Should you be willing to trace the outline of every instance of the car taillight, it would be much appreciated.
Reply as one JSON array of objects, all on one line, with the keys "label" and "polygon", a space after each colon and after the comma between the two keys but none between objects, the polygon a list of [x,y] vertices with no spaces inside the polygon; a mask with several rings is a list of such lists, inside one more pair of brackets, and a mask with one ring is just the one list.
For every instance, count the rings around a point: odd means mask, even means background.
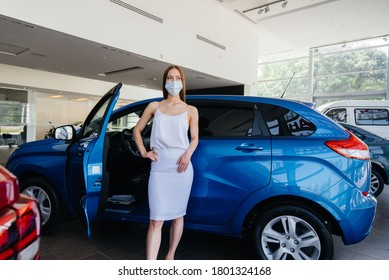
[{"label": "car taillight", "polygon": [[17,178],[6,169],[4,167],[0,165],[1,172],[0,173],[0,209],[4,208],[19,199],[19,193],[18,182]]},{"label": "car taillight", "polygon": [[348,139],[342,140],[334,140],[325,142],[326,145],[333,150],[338,153],[345,157],[350,158],[364,160],[369,160],[370,158],[369,150],[367,145],[354,135],[353,134],[348,132],[350,136]]},{"label": "car taillight", "polygon": [[[34,243],[39,243],[40,227],[41,226],[40,215],[38,207],[36,203],[23,195],[22,194],[18,202],[22,202],[22,203],[15,205],[19,218],[17,222],[19,231],[20,238],[20,242],[16,246],[17,250],[23,253],[18,255],[17,259],[29,259],[36,258],[36,256],[39,252],[35,251],[40,248],[38,246],[29,246]],[[26,248],[30,248],[31,252],[26,252]]]},{"label": "car taillight", "polygon": [[16,250],[13,245],[17,243],[18,239],[17,216],[13,210],[9,209],[5,209],[0,211],[0,260],[9,259],[16,259]]}]

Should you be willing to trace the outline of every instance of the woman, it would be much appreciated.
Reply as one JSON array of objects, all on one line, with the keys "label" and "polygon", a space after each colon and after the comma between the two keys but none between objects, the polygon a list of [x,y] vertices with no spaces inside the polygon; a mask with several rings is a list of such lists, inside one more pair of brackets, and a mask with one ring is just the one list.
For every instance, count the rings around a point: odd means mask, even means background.
[{"label": "woman", "polygon": [[[196,108],[185,103],[186,91],[184,74],[179,66],[169,66],[163,76],[163,95],[164,99],[160,102],[151,102],[146,108],[134,129],[133,135],[139,151],[143,158],[148,158],[152,161],[149,182],[149,195],[150,221],[146,241],[146,259],[157,259],[159,249],[161,242],[162,228],[164,221],[171,220],[169,250],[165,259],[173,259],[183,232],[184,219],[193,179],[193,169],[190,159],[198,144],[198,112]],[[150,142],[150,151],[146,151],[141,134],[146,125],[154,117]],[[188,129],[190,133],[190,140],[188,136]]]}]

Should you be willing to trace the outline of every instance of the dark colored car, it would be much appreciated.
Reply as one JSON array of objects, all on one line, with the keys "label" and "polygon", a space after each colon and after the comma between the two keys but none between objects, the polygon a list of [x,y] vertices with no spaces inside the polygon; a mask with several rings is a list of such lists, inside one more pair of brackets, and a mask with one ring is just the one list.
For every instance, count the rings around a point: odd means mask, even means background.
[{"label": "dark colored car", "polygon": [[17,178],[0,164],[0,260],[17,259],[28,260],[40,258],[40,232],[41,224],[40,215],[37,202],[29,197],[19,193],[19,187]]},{"label": "dark colored car", "polygon": [[369,148],[371,161],[372,165],[371,178],[371,188],[373,193],[376,197],[380,195],[384,188],[385,184],[389,184],[389,141],[375,134],[358,127],[349,124],[343,123],[339,123],[367,144]]},{"label": "dark colored car", "polygon": [[[188,96],[187,102],[197,107],[199,114],[199,144],[192,158],[195,174],[185,221],[185,229],[237,237],[246,239],[257,256],[262,259],[331,259],[333,255],[333,235],[340,235],[345,244],[353,244],[362,241],[371,231],[376,209],[376,200],[370,191],[370,166],[368,146],[331,120],[302,103],[278,98],[265,98],[245,96]],[[44,228],[49,229],[61,218],[74,218],[79,214],[84,215],[89,230],[93,230],[93,224],[100,220],[149,223],[149,213],[147,187],[150,169],[150,161],[139,156],[132,135],[132,130],[147,105],[156,99],[142,100],[114,110],[121,87],[120,83],[105,94],[92,110],[77,133],[72,125],[55,128],[53,138],[23,144],[10,155],[6,166],[19,177],[22,192],[39,198]],[[142,132],[145,145],[149,145],[152,120]]]}]

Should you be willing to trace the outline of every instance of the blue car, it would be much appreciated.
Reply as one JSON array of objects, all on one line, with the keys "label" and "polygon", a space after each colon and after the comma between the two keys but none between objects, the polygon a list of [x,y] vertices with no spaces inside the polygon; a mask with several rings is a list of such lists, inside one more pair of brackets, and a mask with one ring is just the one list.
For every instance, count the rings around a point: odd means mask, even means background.
[{"label": "blue car", "polygon": [[[333,255],[333,235],[340,235],[346,245],[362,241],[371,231],[376,209],[376,200],[370,191],[370,178],[371,168],[368,148],[362,141],[334,122],[302,103],[283,99],[242,96],[187,96],[187,102],[197,107],[199,112],[199,144],[192,158],[195,175],[185,220],[185,229],[243,238],[259,259],[331,259]],[[147,189],[150,167],[150,161],[139,156],[132,135],[132,130],[148,103],[159,99],[153,99],[136,102],[114,110],[121,88],[120,82],[106,94],[91,111],[78,132],[70,124],[56,128],[53,138],[23,144],[9,156],[7,166],[19,179],[22,192],[36,198],[40,203],[44,230],[48,230],[62,219],[70,219],[79,216],[84,217],[89,234],[93,234],[95,223],[102,220],[149,223],[149,213]],[[145,144],[149,145],[151,123],[142,131]]]}]

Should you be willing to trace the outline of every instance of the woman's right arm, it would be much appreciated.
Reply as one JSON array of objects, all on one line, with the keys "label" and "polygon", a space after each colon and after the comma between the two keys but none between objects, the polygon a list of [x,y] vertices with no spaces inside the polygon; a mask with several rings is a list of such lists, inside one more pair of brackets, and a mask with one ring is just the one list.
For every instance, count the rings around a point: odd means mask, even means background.
[{"label": "woman's right arm", "polygon": [[156,155],[151,151],[147,151],[144,145],[143,139],[141,134],[143,130],[152,117],[153,117],[158,105],[158,102],[153,102],[148,104],[141,117],[136,125],[133,130],[133,136],[139,152],[143,158],[149,158],[152,160],[156,160]]}]

